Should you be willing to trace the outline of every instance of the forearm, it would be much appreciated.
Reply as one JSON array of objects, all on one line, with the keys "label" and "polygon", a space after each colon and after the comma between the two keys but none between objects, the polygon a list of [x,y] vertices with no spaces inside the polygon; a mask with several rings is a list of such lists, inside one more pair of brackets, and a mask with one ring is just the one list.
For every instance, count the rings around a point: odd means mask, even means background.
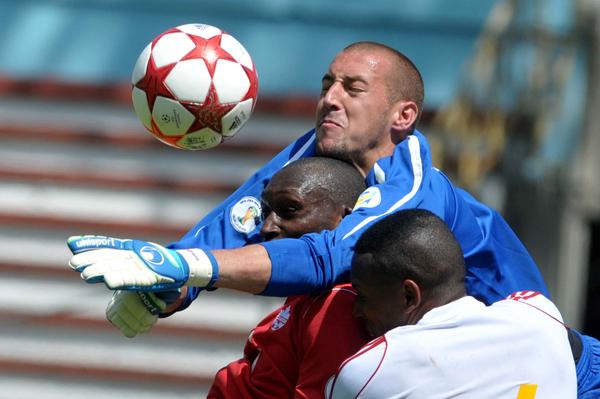
[{"label": "forearm", "polygon": [[212,253],[218,263],[219,277],[215,284],[216,287],[233,289],[256,294],[263,292],[270,280],[271,276],[271,261],[267,252],[262,245],[250,245],[242,248],[227,250],[214,250]]}]

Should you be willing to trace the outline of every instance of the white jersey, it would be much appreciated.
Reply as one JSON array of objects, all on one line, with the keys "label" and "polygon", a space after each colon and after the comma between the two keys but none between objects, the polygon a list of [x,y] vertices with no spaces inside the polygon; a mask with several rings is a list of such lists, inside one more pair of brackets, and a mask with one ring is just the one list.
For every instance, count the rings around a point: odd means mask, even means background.
[{"label": "white jersey", "polygon": [[575,367],[565,327],[558,309],[547,298],[536,292],[527,291],[517,293],[488,307],[472,297],[465,297],[430,311],[416,324],[396,328],[366,345],[341,366],[331,389],[331,398],[417,398],[422,399],[461,398],[492,399],[577,398],[577,385]]}]

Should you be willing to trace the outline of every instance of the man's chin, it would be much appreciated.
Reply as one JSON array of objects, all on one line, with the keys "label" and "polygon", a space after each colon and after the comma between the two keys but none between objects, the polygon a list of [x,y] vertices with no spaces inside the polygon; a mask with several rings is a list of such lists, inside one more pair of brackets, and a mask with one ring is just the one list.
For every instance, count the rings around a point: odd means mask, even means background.
[{"label": "man's chin", "polygon": [[316,155],[326,157],[336,158],[340,158],[345,159],[347,156],[345,152],[341,146],[334,143],[328,142],[318,142],[316,146]]}]

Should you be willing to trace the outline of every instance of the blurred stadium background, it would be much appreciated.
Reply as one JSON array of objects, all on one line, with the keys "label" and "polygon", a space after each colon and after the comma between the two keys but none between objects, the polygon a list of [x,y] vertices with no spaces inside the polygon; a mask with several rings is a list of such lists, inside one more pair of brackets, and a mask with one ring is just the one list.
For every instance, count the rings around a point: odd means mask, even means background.
[{"label": "blurred stadium background", "polygon": [[[189,310],[161,323],[151,334],[131,340],[120,336],[104,319],[104,308],[110,294],[102,286],[87,286],[65,267],[69,256],[63,243],[67,236],[80,233],[100,233],[168,242],[176,239],[279,149],[312,127],[312,117],[322,75],[334,54],[354,40],[377,40],[397,48],[411,57],[422,71],[426,85],[426,111],[420,127],[432,142],[436,163],[458,183],[504,214],[536,259],[567,322],[592,335],[600,336],[600,208],[600,127],[600,0],[424,0],[411,2],[386,0],[330,2],[315,0],[170,0],[0,0],[0,387],[0,398],[202,398],[216,369],[239,356],[248,330],[281,300],[254,297],[221,290],[202,297]],[[156,35],[173,26],[193,22],[210,23],[235,35],[252,54],[261,78],[256,113],[236,138],[214,150],[192,153],[169,148],[150,137],[135,118],[129,99],[129,76],[140,50]]]}]

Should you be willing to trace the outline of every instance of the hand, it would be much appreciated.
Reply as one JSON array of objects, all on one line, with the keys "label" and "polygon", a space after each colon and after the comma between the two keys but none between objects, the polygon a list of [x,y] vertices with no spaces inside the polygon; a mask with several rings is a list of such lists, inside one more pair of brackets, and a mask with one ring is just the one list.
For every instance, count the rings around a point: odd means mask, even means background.
[{"label": "hand", "polygon": [[117,290],[114,293],[106,309],[106,318],[127,337],[132,338],[141,333],[145,333],[149,331],[157,321],[158,317],[166,308],[170,304],[175,302],[180,297],[180,290],[171,290],[154,293],[150,292],[128,291]]},{"label": "hand", "polygon": [[70,249],[74,255],[68,265],[74,270],[80,273],[82,278],[89,283],[104,282],[108,288],[116,290],[151,291],[161,291],[175,289],[185,285],[207,288],[211,289],[218,277],[218,266],[211,252],[199,249],[171,250],[157,244],[146,241],[123,239],[101,236],[88,235],[70,237],[67,242]]}]

